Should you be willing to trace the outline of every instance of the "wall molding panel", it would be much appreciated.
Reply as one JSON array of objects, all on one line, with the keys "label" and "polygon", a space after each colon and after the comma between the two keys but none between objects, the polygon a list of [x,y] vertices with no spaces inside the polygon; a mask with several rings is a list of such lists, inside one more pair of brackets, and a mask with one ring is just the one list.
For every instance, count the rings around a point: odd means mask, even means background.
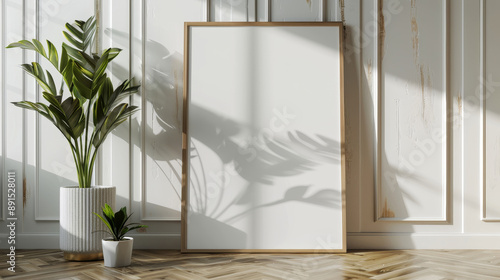
[{"label": "wall molding panel", "polygon": [[479,19],[480,25],[480,67],[480,75],[483,86],[480,87],[480,94],[483,98],[480,103],[480,134],[481,156],[480,160],[481,166],[480,187],[481,185],[481,206],[480,204],[481,212],[481,220],[486,221],[500,221],[500,217],[487,217],[487,200],[486,195],[487,195],[486,172],[486,140],[486,106],[484,97],[485,95],[485,88],[484,84],[486,79],[485,78],[485,55],[486,37],[485,24],[486,0],[481,0],[480,2],[480,15]]},{"label": "wall molding panel", "polygon": [[[377,4],[378,20],[376,42],[377,86],[377,126],[377,171],[375,203],[376,210],[375,221],[408,222],[446,222],[449,215],[447,206],[450,172],[450,131],[447,119],[449,112],[448,38],[449,28],[448,20],[449,14],[448,1],[412,1],[401,5],[400,11],[384,6],[391,1],[378,0]],[[424,20],[419,9],[426,11],[441,11],[439,26],[435,14]],[[436,57],[435,47],[436,39],[442,40],[440,57]],[[431,19],[436,21],[432,25],[425,22]],[[440,34],[433,30],[442,30]],[[406,26],[401,33],[401,26]]]},{"label": "wall molding panel", "polygon": [[498,197],[500,194],[500,189],[498,186],[500,182],[500,133],[498,133],[498,127],[499,123],[498,114],[500,107],[497,105],[500,100],[498,97],[500,71],[498,68],[498,62],[500,62],[500,57],[496,51],[490,46],[494,46],[500,42],[500,36],[498,36],[494,26],[498,21],[493,10],[500,9],[499,3],[494,1],[480,0],[480,15],[479,19],[480,29],[480,53],[479,92],[480,136],[481,153],[480,164],[480,172],[481,200],[480,204],[481,212],[481,220],[485,222],[500,222],[500,206],[498,206]]}]

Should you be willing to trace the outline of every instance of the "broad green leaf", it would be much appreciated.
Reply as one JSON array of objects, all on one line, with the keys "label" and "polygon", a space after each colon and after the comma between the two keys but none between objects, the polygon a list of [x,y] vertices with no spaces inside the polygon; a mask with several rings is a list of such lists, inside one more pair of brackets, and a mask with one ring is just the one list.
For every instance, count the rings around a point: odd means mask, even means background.
[{"label": "broad green leaf", "polygon": [[80,22],[82,30],[87,30],[91,28],[93,24],[94,26],[95,24],[94,16],[92,16],[84,22]]},{"label": "broad green leaf", "polygon": [[82,28],[77,28],[71,24],[70,23],[66,23],[65,25],[66,29],[70,32],[75,36],[78,38],[82,38],[83,37],[83,33],[81,29]]},{"label": "broad green leaf", "polygon": [[53,44],[48,40],[47,41],[49,56],[48,58],[51,63],[53,64],[56,69],[59,69],[58,55],[57,50]]},{"label": "broad green leaf", "polygon": [[84,26],[85,30],[83,40],[84,48],[85,50],[89,48],[91,45],[95,37],[94,34],[95,34],[96,26],[96,21],[92,19],[92,20],[89,26]]},{"label": "broad green leaf", "polygon": [[66,39],[77,49],[81,51],[83,51],[84,50],[83,43],[72,37],[68,32],[64,31],[63,32],[63,33]]},{"label": "broad green leaf", "polygon": [[103,75],[102,75],[96,79],[95,78],[93,82],[92,89],[94,91],[98,91],[102,85],[106,80],[107,79],[107,75],[105,74]]},{"label": "broad green leaf", "polygon": [[60,98],[57,98],[62,96],[55,96],[45,91],[42,94],[43,97],[52,105],[62,113],[64,113],[63,109],[61,106]]},{"label": "broad green leaf", "polygon": [[32,50],[37,51],[37,50],[33,44],[30,41],[26,40],[21,40],[21,41],[9,44],[6,48],[13,48],[18,47],[24,49]]},{"label": "broad green leaf", "polygon": [[75,24],[81,29],[83,30],[83,28],[84,24],[88,21],[76,20],[75,20]]},{"label": "broad green leaf", "polygon": [[34,39],[33,40],[32,39],[33,43],[33,44],[37,50],[42,56],[47,57],[47,55],[43,46],[38,40]]},{"label": "broad green leaf", "polygon": [[81,68],[80,67],[76,67],[73,69],[73,73],[74,77],[75,78],[86,87],[90,89],[92,86],[92,80],[85,75],[83,73]]},{"label": "broad green leaf", "polygon": [[64,113],[67,117],[70,117],[74,112],[78,110],[79,106],[79,102],[77,102],[77,100],[72,97],[68,97],[63,103],[62,101],[61,107]]},{"label": "broad green leaf", "polygon": [[103,208],[103,214],[107,216],[107,217],[114,218],[114,213],[111,207],[106,203],[104,207]]},{"label": "broad green leaf", "polygon": [[[69,123],[70,128],[72,128],[72,129],[77,126],[80,122],[82,118],[83,112],[82,108],[79,106],[77,110],[72,113],[69,117],[68,123]],[[75,138],[77,138],[79,135],[74,134]],[[75,100],[77,105],[78,104],[79,104],[78,100]]]},{"label": "broad green leaf", "polygon": [[69,60],[66,65],[63,71],[62,72],[63,78],[70,91],[71,91],[73,80],[73,67],[74,63],[73,60]]},{"label": "broad green leaf", "polygon": [[85,118],[82,118],[80,122],[75,126],[73,128],[74,134],[77,138],[81,136],[85,130],[86,123],[85,122]]},{"label": "broad green leaf", "polygon": [[120,233],[120,240],[124,238],[122,237],[126,236],[124,235],[130,231],[130,229],[126,227],[124,229],[123,227]]},{"label": "broad green leaf", "polygon": [[90,79],[94,79],[93,71],[92,67],[89,63],[85,62],[82,66],[82,64],[77,64],[78,67],[80,71],[84,74]]},{"label": "broad green leaf", "polygon": [[34,76],[33,70],[33,66],[30,64],[21,64],[21,68],[26,72],[33,76]]},{"label": "broad green leaf", "polygon": [[62,48],[60,63],[59,70],[64,76],[64,70],[66,67],[68,62],[69,56],[68,58],[67,52],[65,48]]},{"label": "broad green leaf", "polygon": [[76,86],[73,86],[73,88],[71,90],[72,95],[77,99],[80,101],[80,105],[82,106],[86,103],[88,99],[81,94]]},{"label": "broad green leaf", "polygon": [[63,43],[63,47],[66,51],[68,56],[72,58],[76,62],[78,62],[82,64],[86,62],[85,61],[79,50],[76,49],[70,46],[65,43]]},{"label": "broad green leaf", "polygon": [[68,24],[67,22],[66,27],[69,32],[64,32],[65,36],[72,45],[82,52],[86,52],[89,47],[93,41],[95,34],[96,27],[96,23],[94,17],[90,17],[87,21],[75,21],[75,25]]},{"label": "broad green leaf", "polygon": [[109,104],[108,101],[109,95],[111,95],[113,91],[112,84],[111,80],[107,77],[103,82],[101,86],[99,87],[98,96],[94,106],[94,116],[93,116],[96,127],[100,127],[109,108],[106,106]]},{"label": "broad green leaf", "polygon": [[79,131],[80,130],[74,130],[85,120],[82,107],[80,106],[79,105],[79,101],[75,99],[74,99],[72,104],[73,108],[71,108],[72,112],[71,113],[67,112],[66,114],[68,117],[68,121],[69,127],[72,131],[73,136],[75,139],[79,137],[80,136]]},{"label": "broad green leaf", "polygon": [[122,50],[123,49],[115,48],[110,48],[109,51],[110,49],[109,56],[109,62],[111,62],[115,57],[119,55],[119,54]]},{"label": "broad green leaf", "polygon": [[77,89],[80,95],[87,99],[91,99],[92,98],[92,94],[91,90],[92,86],[92,82],[88,79],[80,72],[78,68],[74,68],[73,77],[73,83],[74,85]]},{"label": "broad green leaf", "polygon": [[99,77],[104,74],[108,65],[108,59],[109,53],[105,52],[101,57],[96,63],[95,67],[94,77],[98,78]]},{"label": "broad green leaf", "polygon": [[128,104],[120,104],[112,110],[109,116],[105,117],[104,122],[97,128],[98,136],[94,139],[93,143],[95,147],[99,147],[105,140],[108,135],[112,131],[118,126],[125,121],[139,109],[135,106],[128,106]]},{"label": "broad green leaf", "polygon": [[69,126],[67,120],[67,118],[64,113],[60,111],[52,105],[51,105],[47,107],[53,119],[53,122],[56,126],[63,134],[68,140],[72,138],[75,138],[72,130]]},{"label": "broad green leaf", "polygon": [[115,225],[120,228],[124,225],[124,221],[126,217],[123,211],[117,211],[115,214]]},{"label": "broad green leaf", "polygon": [[32,65],[26,64],[22,64],[21,66],[24,71],[35,78],[37,82],[42,88],[43,90],[51,93],[55,95],[58,93],[52,91],[52,89],[47,83],[46,78],[44,74],[43,68],[37,63],[32,61]]},{"label": "broad green leaf", "polygon": [[32,62],[33,70],[34,75],[35,75],[39,78],[44,82],[46,82],[46,81],[43,69],[38,63],[34,62]]},{"label": "broad green leaf", "polygon": [[[73,134],[68,130],[70,130],[69,127],[67,120],[67,118],[65,114],[60,107],[50,104],[48,107],[48,111],[50,112],[53,119],[55,123],[59,126],[63,126],[70,136],[71,135]],[[53,95],[48,94],[51,96]]]},{"label": "broad green leaf", "polygon": [[61,79],[61,83],[59,91],[59,95],[57,96],[61,96],[61,98],[64,92],[64,87],[65,83],[64,79]]},{"label": "broad green leaf", "polygon": [[104,126],[107,130],[111,130],[110,129],[113,125],[119,118],[119,117],[123,111],[125,111],[128,105],[126,104],[120,104],[114,109],[112,111],[108,118],[106,120],[104,124]]},{"label": "broad green leaf", "polygon": [[97,61],[94,56],[93,58],[92,56],[91,56],[86,53],[82,53],[82,55],[87,63],[91,66],[94,71],[95,71],[95,69]]},{"label": "broad green leaf", "polygon": [[50,72],[46,70],[48,86],[50,87],[51,91],[52,94],[57,95],[57,88],[56,88],[54,80]]},{"label": "broad green leaf", "polygon": [[121,90],[123,91],[117,92],[112,93],[117,96],[115,97],[114,98],[113,102],[111,105],[112,107],[122,101],[123,101],[123,99],[132,95],[136,93],[140,87],[141,86],[134,86]]},{"label": "broad green leaf", "polygon": [[53,120],[48,111],[49,110],[44,110],[43,106],[40,105],[42,104],[39,104],[27,101],[22,101],[20,102],[13,102],[12,104],[18,107],[22,108],[36,111],[51,121],[53,121]]},{"label": "broad green leaf", "polygon": [[[42,103],[35,103],[27,101],[22,101],[20,102],[15,102],[13,103],[14,105],[19,107],[36,111],[41,115],[53,123],[61,132],[67,139],[68,139],[72,138],[67,128],[64,124],[59,118],[57,114],[58,111],[57,110],[51,111],[49,107]],[[54,115],[54,111],[57,112]]]}]

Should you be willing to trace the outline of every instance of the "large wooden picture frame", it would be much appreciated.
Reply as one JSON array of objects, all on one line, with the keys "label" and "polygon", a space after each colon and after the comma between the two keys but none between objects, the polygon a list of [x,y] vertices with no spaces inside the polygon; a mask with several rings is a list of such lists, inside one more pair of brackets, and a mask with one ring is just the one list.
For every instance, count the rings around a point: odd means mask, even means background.
[{"label": "large wooden picture frame", "polygon": [[302,253],[329,252],[346,252],[344,122],[342,23],[336,22],[200,23],[185,23],[182,197],[182,241],[181,248],[183,252],[291,252]]}]

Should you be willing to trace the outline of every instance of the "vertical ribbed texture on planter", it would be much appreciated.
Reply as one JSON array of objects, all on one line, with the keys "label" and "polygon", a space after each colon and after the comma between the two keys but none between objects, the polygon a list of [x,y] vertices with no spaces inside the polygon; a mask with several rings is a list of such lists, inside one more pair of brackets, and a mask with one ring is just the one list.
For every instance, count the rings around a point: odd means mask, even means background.
[{"label": "vertical ribbed texture on planter", "polygon": [[106,228],[104,224],[93,212],[98,213],[102,215],[102,207],[107,203],[115,210],[116,187],[97,186],[89,188],[65,187],[60,188],[60,248],[64,253],[64,257],[69,260],[75,260],[80,261],[89,260],[102,259],[102,239],[110,235],[105,232]]}]

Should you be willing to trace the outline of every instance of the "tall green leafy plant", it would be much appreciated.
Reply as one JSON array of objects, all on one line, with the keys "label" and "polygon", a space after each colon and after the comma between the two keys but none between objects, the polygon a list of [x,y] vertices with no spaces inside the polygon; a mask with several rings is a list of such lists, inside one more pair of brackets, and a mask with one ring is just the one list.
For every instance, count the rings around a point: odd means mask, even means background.
[{"label": "tall green leafy plant", "polygon": [[63,33],[69,44],[63,43],[60,54],[52,43],[47,40],[47,50],[36,38],[31,41],[23,40],[10,44],[6,48],[19,48],[34,51],[53,65],[58,75],[62,77],[61,86],[56,87],[52,73],[43,69],[40,63],[22,64],[22,68],[25,72],[33,77],[41,88],[43,97],[48,103],[26,101],[14,102],[16,106],[35,111],[53,123],[63,135],[70,145],[76,167],[80,188],[89,188],[92,176],[97,153],[102,144],[111,131],[125,121],[137,110],[137,106],[132,106],[122,101],[127,97],[137,92],[140,86],[132,86],[130,80],[125,80],[115,88],[106,72],[108,66],[113,59],[117,57],[121,50],[117,48],[110,48],[105,50],[99,55],[90,51],[95,38],[96,24],[94,17],[90,17],[87,21],[76,20],[74,24],[66,23],[66,29]]}]

